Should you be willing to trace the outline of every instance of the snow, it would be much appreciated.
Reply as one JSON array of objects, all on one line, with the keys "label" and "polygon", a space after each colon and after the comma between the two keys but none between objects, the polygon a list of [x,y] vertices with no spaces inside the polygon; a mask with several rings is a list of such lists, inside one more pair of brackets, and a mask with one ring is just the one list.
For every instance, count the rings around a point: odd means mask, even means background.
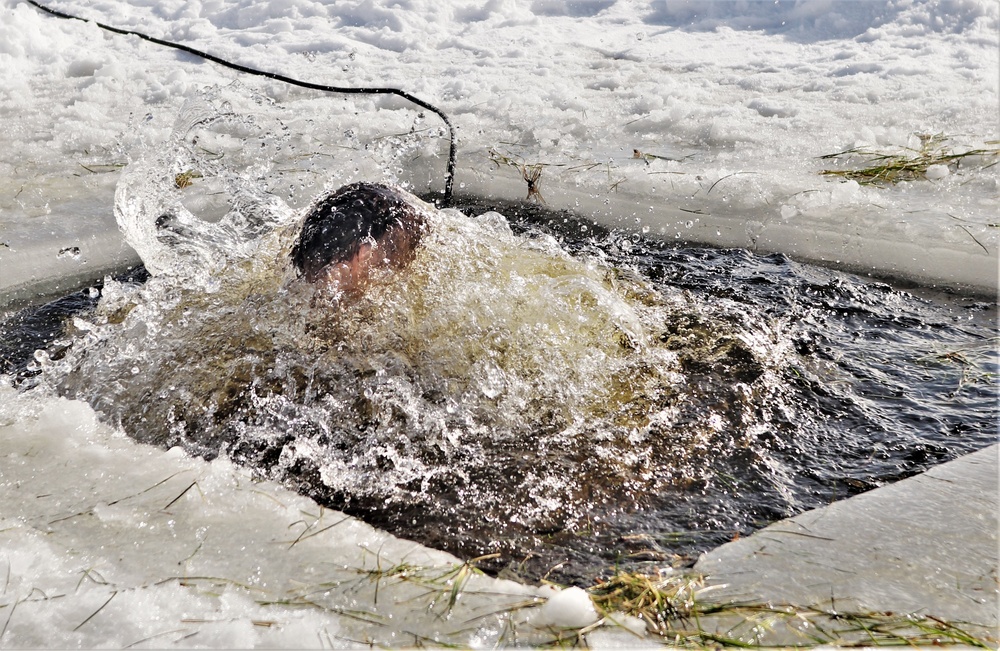
[{"label": "snow", "polygon": [[594,624],[599,618],[591,599],[585,590],[574,586],[556,592],[550,596],[540,609],[540,618],[552,626],[560,628],[582,628]]},{"label": "snow", "polygon": [[[997,283],[997,169],[987,157],[928,169],[927,178],[882,188],[819,175],[839,163],[818,157],[855,148],[885,151],[920,147],[919,135],[943,133],[954,151],[993,147],[998,135],[998,3],[990,0],[747,1],[501,0],[441,3],[435,0],[356,0],[327,4],[313,1],[215,0],[208,2],[95,0],[51,3],[58,9],[192,46],[237,62],[318,83],[398,87],[440,107],[453,119],[459,137],[459,191],[523,199],[527,189],[516,166],[495,163],[491,150],[515,163],[544,165],[540,192],[551,208],[571,208],[597,220],[672,240],[773,251],[861,271],[993,294]],[[135,444],[101,423],[83,404],[0,389],[1,562],[9,569],[0,598],[3,647],[127,645],[157,634],[148,644],[220,646],[348,646],[357,638],[389,644],[413,643],[403,629],[479,647],[499,640],[492,623],[462,637],[410,602],[380,612],[406,621],[397,627],[364,625],[333,610],[353,607],[351,589],[333,588],[329,609],[263,605],[259,590],[287,596],[293,585],[321,585],[339,565],[370,568],[375,553],[439,567],[455,561],[350,521],[276,555],[273,541],[286,541],[304,526],[341,517],[269,484],[252,485],[246,475],[222,461],[207,463]],[[133,37],[111,36],[90,23],[54,19],[17,0],[0,0],[0,306],[67,289],[138,259],[118,234],[111,208],[121,166],[167,137],[183,103],[205,87],[240,80],[255,92],[279,102],[294,145],[324,162],[287,202],[304,205],[319,188],[359,179],[398,181],[418,191],[443,187],[445,140],[383,137],[441,125],[395,97],[325,97],[276,82],[256,80]],[[535,598],[533,589],[489,582],[489,589]],[[220,584],[167,579],[197,574],[222,578]],[[166,507],[191,482],[197,486]],[[413,596],[400,581],[400,600]]]}]

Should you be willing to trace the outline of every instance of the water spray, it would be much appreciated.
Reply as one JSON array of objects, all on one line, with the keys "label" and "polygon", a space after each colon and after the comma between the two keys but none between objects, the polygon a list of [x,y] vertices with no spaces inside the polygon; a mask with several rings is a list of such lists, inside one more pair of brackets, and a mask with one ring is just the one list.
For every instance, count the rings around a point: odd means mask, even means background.
[{"label": "water spray", "polygon": [[164,40],[136,31],[123,29],[52,9],[34,0],[26,0],[29,4],[50,15],[61,18],[91,22],[102,29],[116,34],[134,36],[155,44],[188,53],[236,71],[278,81],[299,87],[331,93],[350,94],[395,95],[417,106],[437,114],[448,128],[450,141],[444,194],[439,203],[439,207],[448,207],[452,201],[457,151],[457,142],[453,125],[445,113],[433,105],[403,90],[387,87],[340,87],[299,80],[276,73],[260,70],[229,61],[189,46]]}]

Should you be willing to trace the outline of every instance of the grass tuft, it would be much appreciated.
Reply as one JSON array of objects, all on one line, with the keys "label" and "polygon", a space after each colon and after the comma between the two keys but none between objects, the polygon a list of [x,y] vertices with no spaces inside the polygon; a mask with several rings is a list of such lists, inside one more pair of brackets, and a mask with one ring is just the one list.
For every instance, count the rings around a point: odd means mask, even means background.
[{"label": "grass tuft", "polygon": [[545,165],[541,163],[529,164],[522,161],[515,160],[514,157],[503,154],[496,150],[491,148],[488,153],[491,161],[499,168],[502,166],[508,166],[517,169],[521,174],[522,178],[527,184],[527,192],[526,201],[534,200],[544,205],[545,201],[540,192],[541,177]]},{"label": "grass tuft", "polygon": [[187,170],[180,173],[175,176],[175,186],[179,189],[183,189],[192,185],[195,179],[202,178],[202,174],[196,170]]},{"label": "grass tuft", "polygon": [[590,592],[595,605],[606,613],[620,612],[642,619],[650,632],[667,637],[679,624],[686,625],[695,614],[696,601],[695,596],[698,590],[704,587],[703,578],[693,575],[674,574],[654,575],[622,571],[592,587]]},{"label": "grass tuft", "polygon": [[[606,174],[609,190],[616,191],[625,178],[620,178],[616,180],[613,176],[613,160],[601,161],[576,159],[560,162],[537,162],[529,163],[521,156],[507,152],[502,152],[493,146],[487,153],[489,160],[499,169],[503,167],[511,167],[519,172],[523,181],[527,184],[527,192],[526,201],[534,201],[540,204],[546,204],[540,190],[542,174],[545,168],[559,169],[566,173],[581,174],[596,170]],[[653,158],[662,158],[666,160],[673,160],[653,155],[647,155]],[[521,147],[515,143],[504,143]],[[640,157],[647,156],[640,153]],[[650,159],[646,158],[647,164]]]},{"label": "grass tuft", "polygon": [[[850,159],[861,156],[866,166],[855,169],[822,170],[821,175],[836,176],[849,180],[853,180],[863,185],[887,185],[907,181],[925,179],[928,168],[934,165],[944,165],[954,172],[966,159],[996,159],[1000,154],[1000,147],[967,150],[962,152],[955,152],[947,145],[948,139],[945,135],[940,133],[931,135],[919,134],[920,144],[919,148],[903,148],[899,151],[890,152],[861,148],[854,148],[832,154],[821,156],[821,160],[838,160],[846,157]],[[981,170],[991,167],[998,162],[994,161],[980,165]],[[996,144],[995,140],[986,144]]]},{"label": "grass tuft", "polygon": [[668,644],[687,648],[720,647],[759,648],[776,646],[813,647],[824,645],[847,646],[956,646],[979,648],[996,648],[997,638],[973,632],[978,628],[925,615],[878,612],[844,612],[829,608],[763,604],[712,602],[702,598],[714,588],[705,586],[703,578],[696,575],[673,573],[655,575],[627,572],[620,572],[594,586],[589,591],[596,606],[606,614],[619,612],[641,619],[649,632]]}]

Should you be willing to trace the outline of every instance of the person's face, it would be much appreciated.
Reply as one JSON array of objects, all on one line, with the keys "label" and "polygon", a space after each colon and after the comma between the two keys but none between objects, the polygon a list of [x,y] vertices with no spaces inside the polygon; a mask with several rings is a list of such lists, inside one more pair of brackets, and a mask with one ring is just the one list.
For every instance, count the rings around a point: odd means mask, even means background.
[{"label": "person's face", "polygon": [[366,242],[361,245],[356,255],[347,260],[330,264],[325,267],[315,282],[331,294],[339,294],[348,298],[355,298],[363,292],[376,272],[381,269],[402,269],[413,260],[420,234],[401,228],[392,230],[375,242]]},{"label": "person's face", "polygon": [[334,295],[341,294],[346,297],[354,297],[361,294],[370,276],[373,245],[367,243],[362,245],[357,254],[352,258],[343,262],[331,263],[325,267],[318,278],[314,282],[324,290]]},{"label": "person's face", "polygon": [[291,251],[292,260],[306,281],[315,284],[321,292],[334,296],[355,297],[363,292],[374,276],[386,270],[400,270],[412,261],[433,207],[402,189],[381,184],[361,182],[345,186],[315,204],[304,219],[298,242]]}]

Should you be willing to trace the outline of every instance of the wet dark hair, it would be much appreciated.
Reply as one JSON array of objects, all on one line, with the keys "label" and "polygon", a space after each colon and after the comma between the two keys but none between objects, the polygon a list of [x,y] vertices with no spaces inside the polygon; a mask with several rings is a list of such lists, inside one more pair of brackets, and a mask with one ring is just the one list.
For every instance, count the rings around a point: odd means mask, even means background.
[{"label": "wet dark hair", "polygon": [[318,202],[310,211],[305,220],[298,240],[291,253],[295,266],[310,281],[314,281],[328,265],[348,261],[358,254],[363,243],[383,243],[399,234],[405,234],[416,243],[423,224],[423,216],[419,208],[413,205],[405,192],[384,184],[359,182],[345,186]]}]

